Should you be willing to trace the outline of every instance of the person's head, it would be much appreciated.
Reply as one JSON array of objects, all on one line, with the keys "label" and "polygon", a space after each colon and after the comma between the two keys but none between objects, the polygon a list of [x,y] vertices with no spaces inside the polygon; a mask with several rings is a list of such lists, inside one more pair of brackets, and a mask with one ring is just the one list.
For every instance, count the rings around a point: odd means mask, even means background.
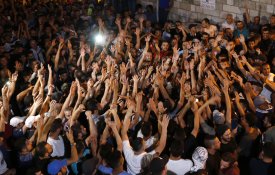
[{"label": "person's head", "polygon": [[[24,125],[24,123],[25,117],[24,117],[14,116],[16,117],[12,117],[10,121],[10,125],[14,127],[15,128],[19,129],[23,127]],[[1,108],[1,104],[0,106]]]},{"label": "person's head", "polygon": [[0,64],[2,67],[6,67],[8,63],[8,61],[7,57],[3,56],[1,56],[0,59]]},{"label": "person's head", "polygon": [[268,128],[275,125],[275,114],[269,114],[265,115],[263,120],[263,124],[265,128]]},{"label": "person's head", "polygon": [[165,41],[163,41],[161,45],[162,52],[163,51],[168,51],[169,47],[169,42]]},{"label": "person's head", "polygon": [[235,41],[233,40],[229,40],[231,41],[228,41],[226,48],[227,47],[231,50],[229,51],[233,51],[235,47]]},{"label": "person's head", "polygon": [[258,97],[257,95],[254,99],[254,103],[255,107],[261,110],[266,110],[270,109],[270,104],[266,98],[266,97],[259,95]]},{"label": "person's head", "polygon": [[147,52],[145,55],[145,61],[147,62],[151,62],[152,60],[152,52]]},{"label": "person's head", "polygon": [[197,32],[196,28],[197,24],[190,24],[189,27],[190,32],[192,33],[196,33]]},{"label": "person's head", "polygon": [[15,146],[18,152],[24,154],[29,152],[33,149],[33,145],[32,145],[31,141],[30,141],[27,139],[23,137],[19,138],[17,141],[16,139]]},{"label": "person's head", "polygon": [[263,29],[262,32],[262,39],[265,40],[269,39],[270,37],[270,33],[269,29],[265,28],[267,29]]},{"label": "person's head", "polygon": [[259,23],[260,25],[260,16],[255,16],[253,19],[253,23],[258,25]]},{"label": "person's head", "polygon": [[254,49],[255,45],[255,40],[252,38],[251,37],[248,41],[248,46],[250,49]]},{"label": "person's head", "polygon": [[166,175],[167,173],[167,167],[166,165],[168,161],[168,158],[164,158],[166,159],[159,157],[155,157],[155,159],[154,157],[150,163],[150,168],[149,168],[152,175]]},{"label": "person's head", "polygon": [[62,119],[60,118],[56,118],[58,119],[55,119],[51,126],[50,131],[51,133],[55,133],[59,134],[62,130],[62,125],[63,127],[62,123]]},{"label": "person's head", "polygon": [[32,49],[37,49],[37,44],[36,40],[32,39],[30,42],[30,45]]},{"label": "person's head", "polygon": [[152,126],[150,122],[144,122],[141,127],[141,132],[145,139],[150,137],[152,133]]},{"label": "person's head", "polygon": [[41,159],[50,157],[51,153],[52,155],[53,149],[51,145],[44,141],[43,141],[39,143],[38,143],[35,149],[35,153],[40,159],[41,157]]},{"label": "person's head", "polygon": [[221,170],[229,168],[233,166],[233,165],[236,161],[236,160],[233,154],[228,152],[223,154],[222,155],[220,164],[220,168]]},{"label": "person's head", "polygon": [[262,65],[262,72],[264,75],[265,76],[269,76],[270,72],[270,65],[267,63],[266,63]]},{"label": "person's head", "polygon": [[208,135],[207,135],[204,140],[204,144],[207,149],[218,150],[220,149],[221,142],[220,141],[218,138],[219,137]]},{"label": "person's head", "polygon": [[113,147],[109,144],[108,143],[100,145],[99,153],[102,159],[105,160],[109,157],[108,156],[112,153],[113,149]]},{"label": "person's head", "polygon": [[145,144],[143,139],[139,137],[138,137],[132,141],[131,144],[132,147],[134,152],[137,154],[138,154],[142,153],[145,149]]},{"label": "person's head", "polygon": [[226,143],[230,142],[231,140],[231,131],[229,127],[225,124],[221,124],[223,125],[218,125],[216,129],[216,133],[218,138],[219,138],[221,142]]},{"label": "person's head", "polygon": [[204,41],[207,41],[208,43],[209,37],[210,37],[208,33],[204,32],[202,34],[202,38],[200,38]]},{"label": "person's head", "polygon": [[238,30],[242,30],[244,28],[244,24],[243,21],[237,21],[237,28]]},{"label": "person's head", "polygon": [[77,122],[72,126],[72,130],[73,132],[74,138],[81,140],[85,139],[86,135],[87,135],[87,131],[85,127],[78,122]]},{"label": "person's head", "polygon": [[275,25],[275,15],[273,15],[275,14],[271,15],[270,19],[270,23],[271,25]]},{"label": "person's head", "polygon": [[59,80],[63,81],[61,82],[66,82],[67,81],[69,76],[68,77],[68,73],[66,69],[60,69],[58,72],[59,76]]},{"label": "person's head", "polygon": [[210,24],[210,22],[208,18],[204,18],[201,23],[202,27],[204,28],[208,28]]},{"label": "person's head", "polygon": [[226,19],[226,20],[228,24],[232,24],[234,22],[233,17],[233,15],[231,14],[227,14]]},{"label": "person's head", "polygon": [[192,155],[192,159],[194,163],[195,166],[193,168],[195,172],[199,170],[200,169],[205,169],[206,165],[206,162],[208,158],[208,150],[207,152],[206,148],[202,147],[198,146],[200,147],[197,147],[194,151]]},{"label": "person's head", "polygon": [[148,154],[147,154],[143,156],[141,162],[141,170],[142,168],[141,172],[146,173],[150,172],[149,171],[149,167],[150,163],[154,157],[154,155]]},{"label": "person's head", "polygon": [[176,157],[176,158],[181,156],[184,150],[184,143],[183,141],[175,140],[174,140],[171,145],[170,148],[170,155],[174,157]]},{"label": "person's head", "polygon": [[121,168],[123,168],[124,160],[124,159],[121,152],[117,150],[115,150],[109,155],[108,159],[108,163],[112,169],[113,168],[115,170]]},{"label": "person's head", "polygon": [[175,132],[173,138],[174,139],[179,141],[187,139],[186,138],[186,133],[184,129],[184,128],[177,127],[175,130]]},{"label": "person's head", "polygon": [[67,107],[64,112],[65,117],[68,119],[71,117],[73,108],[71,107]]}]

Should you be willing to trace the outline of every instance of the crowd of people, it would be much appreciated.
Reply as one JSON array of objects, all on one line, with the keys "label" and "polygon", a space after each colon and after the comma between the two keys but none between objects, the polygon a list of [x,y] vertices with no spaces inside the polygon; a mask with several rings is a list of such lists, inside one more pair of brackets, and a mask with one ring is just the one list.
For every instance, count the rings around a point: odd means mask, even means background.
[{"label": "crowd of people", "polygon": [[[101,174],[124,175],[163,175],[167,174],[186,175],[192,174],[201,175],[274,175],[275,137],[275,15],[271,15],[269,23],[261,24],[260,17],[250,17],[247,7],[242,21],[235,21],[232,15],[228,14],[223,24],[213,24],[206,18],[199,23],[184,24],[180,21],[158,20],[152,5],[144,7],[134,1],[122,7],[119,3],[114,6],[111,1],[32,1],[0,0],[0,86],[1,90],[0,107],[0,175],[58,175],[75,174],[84,175]],[[166,19],[169,8],[169,2],[161,11]]]}]

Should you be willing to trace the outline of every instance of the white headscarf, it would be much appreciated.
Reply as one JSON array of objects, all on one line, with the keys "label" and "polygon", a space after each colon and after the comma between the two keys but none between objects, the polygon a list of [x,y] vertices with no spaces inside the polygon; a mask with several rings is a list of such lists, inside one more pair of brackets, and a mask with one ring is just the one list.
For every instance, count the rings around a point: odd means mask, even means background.
[{"label": "white headscarf", "polygon": [[207,148],[201,147],[197,147],[193,153],[192,157],[193,163],[194,161],[194,166],[191,168],[191,172],[196,172],[201,169],[204,169],[206,164],[207,158],[208,160],[208,153],[206,149]]}]

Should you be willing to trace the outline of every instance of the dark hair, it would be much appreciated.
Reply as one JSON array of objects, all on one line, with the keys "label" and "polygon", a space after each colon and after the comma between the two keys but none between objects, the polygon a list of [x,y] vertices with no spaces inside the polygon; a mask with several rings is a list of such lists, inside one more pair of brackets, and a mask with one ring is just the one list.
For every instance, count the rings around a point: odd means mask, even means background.
[{"label": "dark hair", "polygon": [[40,157],[44,157],[47,152],[46,146],[47,144],[47,142],[43,141],[39,143],[36,145],[36,150],[35,151],[36,155]]},{"label": "dark hair", "polygon": [[207,23],[208,25],[210,22],[211,21],[207,18],[205,18],[201,21],[203,22],[203,21]]},{"label": "dark hair", "polygon": [[107,159],[107,158],[110,154],[112,152],[112,148],[113,148],[110,144],[106,143],[107,144],[102,144],[100,147],[99,155],[100,153],[100,155],[103,159]]},{"label": "dark hair", "polygon": [[88,101],[87,99],[86,106],[86,110],[89,110],[93,112],[94,110],[98,110],[97,105],[98,101],[94,99],[89,99]]},{"label": "dark hair", "polygon": [[50,131],[51,132],[56,132],[58,128],[59,129],[62,128],[62,119],[60,118],[58,118],[54,120],[51,126]]},{"label": "dark hair", "polygon": [[170,148],[170,154],[175,157],[177,157],[181,156],[184,150],[184,142],[179,140],[174,140],[171,145]]},{"label": "dark hair", "polygon": [[26,138],[22,137],[20,138],[18,138],[15,142],[15,149],[19,152],[21,152],[24,147],[25,149],[26,145]]},{"label": "dark hair", "polygon": [[141,150],[141,149],[143,145],[143,139],[139,137],[138,137],[132,141],[131,145],[134,151],[136,151],[136,152]]},{"label": "dark hair", "polygon": [[175,131],[174,135],[174,139],[179,140],[184,140],[186,137],[186,133],[184,129],[185,128],[177,128]]},{"label": "dark hair", "polygon": [[150,122],[143,122],[143,123],[141,127],[141,133],[142,133],[144,137],[149,137],[151,133],[152,129],[152,126]]},{"label": "dark hair", "polygon": [[222,153],[221,159],[224,161],[229,163],[231,167],[233,165],[236,160],[236,159],[232,153],[228,152],[227,152],[223,154]]},{"label": "dark hair", "polygon": [[114,150],[111,154],[110,156],[109,154],[107,161],[110,166],[110,167],[114,169],[119,167],[120,166],[121,166],[122,153],[120,151],[116,150]]},{"label": "dark hair", "polygon": [[204,139],[204,144],[206,148],[211,148],[213,144],[216,137],[215,135],[206,135]]}]

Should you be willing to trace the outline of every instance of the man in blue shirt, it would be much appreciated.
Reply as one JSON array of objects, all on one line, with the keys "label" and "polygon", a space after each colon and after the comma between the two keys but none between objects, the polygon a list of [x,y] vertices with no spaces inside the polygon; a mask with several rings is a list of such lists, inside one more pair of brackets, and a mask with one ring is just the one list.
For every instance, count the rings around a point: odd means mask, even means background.
[{"label": "man in blue shirt", "polygon": [[238,21],[237,23],[237,27],[234,31],[233,36],[234,34],[234,38],[239,37],[240,37],[241,33],[245,38],[245,40],[247,40],[249,36],[249,32],[248,30],[244,25],[243,21]]}]

